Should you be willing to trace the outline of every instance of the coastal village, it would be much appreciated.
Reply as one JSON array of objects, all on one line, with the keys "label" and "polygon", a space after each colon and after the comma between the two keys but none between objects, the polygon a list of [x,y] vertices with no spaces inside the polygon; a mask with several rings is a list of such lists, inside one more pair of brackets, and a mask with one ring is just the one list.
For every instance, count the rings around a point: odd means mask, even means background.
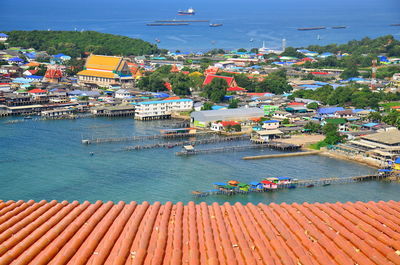
[{"label": "coastal village", "polygon": [[[9,124],[30,119],[75,119],[80,117],[97,116],[111,117],[128,116],[141,121],[174,118],[186,120],[192,132],[198,131],[219,133],[227,135],[246,134],[251,136],[250,141],[255,144],[264,144],[274,142],[299,145],[304,148],[313,148],[324,140],[323,127],[331,124],[342,140],[321,146],[327,155],[356,161],[382,168],[390,166],[400,154],[400,114],[400,101],[382,103],[378,108],[330,105],[308,98],[293,97],[298,93],[314,91],[329,86],[336,89],[349,84],[378,93],[400,94],[400,73],[396,72],[388,78],[379,79],[375,75],[370,78],[354,76],[342,80],[343,69],[311,69],[303,66],[310,61],[316,62],[331,57],[344,57],[349,54],[318,53],[301,48],[295,52],[303,55],[301,59],[292,56],[280,56],[285,50],[286,41],[282,40],[282,50],[271,50],[263,46],[257,50],[249,51],[237,50],[211,54],[170,52],[162,56],[134,56],[124,57],[89,54],[84,58],[72,58],[65,54],[52,55],[45,52],[15,47],[8,47],[0,51],[0,116],[23,116],[23,119],[7,120]],[[290,91],[280,93],[262,92],[249,92],[247,87],[239,86],[237,78],[261,81],[284,69]],[[179,95],[171,83],[161,81],[155,89],[147,89],[142,81],[158,71],[163,71],[170,75],[196,79],[198,87],[185,87],[187,95]],[[225,90],[219,102],[214,102],[205,96],[202,89],[212,86],[218,86],[222,81]],[[383,54],[371,61],[372,71],[376,72],[377,60],[382,65],[399,65],[400,58],[391,58]],[[83,67],[77,71],[67,63],[71,60],[79,60]],[[388,124],[382,116],[394,115],[394,122]],[[0,42],[7,44],[7,34],[0,33]],[[204,67],[205,58],[209,63]]]}]

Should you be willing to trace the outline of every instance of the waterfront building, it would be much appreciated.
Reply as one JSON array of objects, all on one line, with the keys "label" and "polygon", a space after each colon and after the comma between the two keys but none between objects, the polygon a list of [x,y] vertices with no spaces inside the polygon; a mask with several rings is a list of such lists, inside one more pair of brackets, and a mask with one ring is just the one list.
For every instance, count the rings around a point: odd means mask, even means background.
[{"label": "waterfront building", "polygon": [[228,109],[212,110],[196,111],[191,113],[191,122],[195,127],[199,127],[203,128],[208,127],[214,122],[219,121],[245,121],[250,120],[255,118],[259,118],[264,116],[264,111],[259,108],[238,108],[236,109]]},{"label": "waterfront building", "polygon": [[107,87],[111,84],[120,84],[124,87],[129,87],[133,86],[133,78],[128,65],[126,61],[121,57],[110,56],[94,55],[93,54],[88,57],[85,65],[84,70],[77,73],[78,79],[78,84],[92,86]]},{"label": "waterfront building", "polygon": [[165,119],[170,118],[173,113],[176,112],[188,111],[192,110],[193,106],[193,100],[189,99],[164,99],[166,100],[154,101],[148,101],[140,102],[135,104],[135,119],[142,120],[161,119]]},{"label": "waterfront building", "polygon": [[276,120],[269,120],[261,122],[263,123],[262,128],[266,129],[267,130],[271,130],[279,128],[280,124],[280,121]]}]

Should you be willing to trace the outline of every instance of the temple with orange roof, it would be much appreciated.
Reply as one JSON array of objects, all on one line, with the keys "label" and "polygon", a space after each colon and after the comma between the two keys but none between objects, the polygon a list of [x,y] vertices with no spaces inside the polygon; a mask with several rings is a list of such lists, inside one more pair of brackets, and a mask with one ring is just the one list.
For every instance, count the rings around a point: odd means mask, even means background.
[{"label": "temple with orange roof", "polygon": [[63,76],[61,69],[57,66],[49,66],[46,71],[44,81],[52,83],[58,83],[61,79]]},{"label": "temple with orange roof", "polygon": [[226,81],[228,85],[228,87],[236,87],[238,86],[234,78],[234,77],[223,76],[208,74],[210,75],[207,75],[203,83],[203,87],[204,86],[209,84],[216,78],[222,79]]},{"label": "temple with orange roof", "polygon": [[129,67],[126,61],[122,57],[110,56],[96,55],[92,54],[87,58],[84,70],[77,73],[78,79],[78,84],[85,85],[96,85],[102,87],[106,87],[112,84],[118,84],[124,87],[129,87],[133,85],[133,77]]}]

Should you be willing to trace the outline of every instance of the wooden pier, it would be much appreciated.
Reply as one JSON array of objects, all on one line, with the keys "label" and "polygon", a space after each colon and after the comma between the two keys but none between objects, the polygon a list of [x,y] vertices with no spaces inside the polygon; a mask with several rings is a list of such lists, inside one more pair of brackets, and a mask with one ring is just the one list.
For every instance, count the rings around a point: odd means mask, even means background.
[{"label": "wooden pier", "polygon": [[181,134],[165,134],[151,135],[137,136],[119,137],[101,138],[85,139],[81,140],[82,144],[96,144],[107,143],[118,142],[139,141],[161,139],[184,138],[198,136],[203,135],[198,133],[192,134],[187,133],[183,133]]},{"label": "wooden pier", "polygon": [[315,155],[320,153],[322,151],[317,151],[311,151],[299,152],[280,154],[272,154],[268,155],[250,156],[244,157],[241,159],[246,160],[265,159],[272,158],[292,157],[297,156]]},{"label": "wooden pier", "polygon": [[246,194],[252,192],[272,192],[284,189],[303,188],[311,188],[319,186],[328,186],[338,184],[348,184],[361,182],[366,181],[374,181],[385,180],[390,176],[387,174],[375,174],[373,175],[369,175],[346,177],[341,177],[319,178],[313,179],[295,180],[290,183],[284,184],[278,184],[276,189],[254,189],[250,187],[248,191],[244,191],[239,189],[232,189],[228,190],[220,189],[214,189],[207,191],[202,192],[198,191],[193,191],[192,194],[196,197],[205,197],[211,195],[225,195]]},{"label": "wooden pier", "polygon": [[250,136],[242,135],[240,136],[222,137],[218,137],[206,139],[197,140],[189,141],[169,142],[165,143],[159,143],[144,145],[129,146],[124,148],[123,149],[127,151],[138,150],[148,149],[159,148],[172,148],[178,146],[192,145],[207,144],[223,142],[235,141],[246,140],[250,139]]},{"label": "wooden pier", "polygon": [[237,151],[249,149],[264,148],[269,148],[278,150],[283,151],[292,151],[297,150],[301,148],[301,146],[283,143],[273,142],[268,142],[270,143],[258,144],[243,145],[237,146],[231,146],[223,147],[208,149],[192,150],[188,151],[186,150],[179,152],[176,153],[176,155],[193,155],[210,153],[223,152]]}]

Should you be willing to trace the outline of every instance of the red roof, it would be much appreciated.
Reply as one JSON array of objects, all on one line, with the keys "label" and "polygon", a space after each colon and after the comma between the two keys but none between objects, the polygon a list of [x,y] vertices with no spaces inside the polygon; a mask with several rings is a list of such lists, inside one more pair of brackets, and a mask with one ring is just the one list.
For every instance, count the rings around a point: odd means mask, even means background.
[{"label": "red roof", "polygon": [[231,87],[227,88],[227,91],[248,91],[246,89],[236,86],[235,87]]},{"label": "red roof", "polygon": [[390,108],[395,109],[400,109],[400,106],[393,106]]},{"label": "red roof", "polygon": [[229,126],[229,125],[232,126],[237,125],[240,123],[233,121],[223,121],[219,123],[224,127]]},{"label": "red roof", "polygon": [[264,92],[262,93],[247,93],[248,96],[263,96],[267,94],[271,94],[273,93]]},{"label": "red roof", "polygon": [[274,184],[276,183],[266,180],[261,181],[262,184]]},{"label": "red roof", "polygon": [[170,97],[163,99],[166,100],[176,100],[181,98],[178,96],[174,96],[176,97]]},{"label": "red roof", "polygon": [[39,71],[37,70],[27,70],[32,74],[30,75],[34,75]]},{"label": "red roof", "polygon": [[28,93],[46,93],[47,91],[46,90],[38,89],[31,89],[33,90],[29,90]]},{"label": "red roof", "polygon": [[90,203],[46,201],[35,202],[31,200],[26,202],[22,201],[0,202],[0,264],[162,264],[313,264],[400,264],[400,201],[378,202],[294,204],[245,204],[237,203],[233,205],[228,203],[208,205],[204,202],[197,205],[192,202],[187,204],[167,202],[164,206],[157,202],[151,205],[146,202],[139,204],[132,202],[128,204],[97,201],[94,205]]},{"label": "red roof", "polygon": [[290,106],[297,105],[304,106],[305,104],[306,103],[296,102],[289,102],[291,103],[286,104]]},{"label": "red roof", "polygon": [[52,79],[62,78],[62,73],[60,69],[48,68],[45,74],[46,79],[47,78]]},{"label": "red roof", "polygon": [[208,74],[210,75],[207,75],[203,83],[203,86],[206,85],[210,84],[214,78],[218,78],[226,80],[226,81],[229,87],[233,83],[234,79],[233,77],[222,76],[214,75]]},{"label": "red roof", "polygon": [[308,57],[304,57],[306,58],[302,58],[301,61],[312,61],[314,60]]},{"label": "red roof", "polygon": [[165,82],[164,85],[170,92],[172,90],[172,86],[169,82]]},{"label": "red roof", "polygon": [[329,73],[325,72],[311,72],[311,74],[318,75],[326,75]]}]

